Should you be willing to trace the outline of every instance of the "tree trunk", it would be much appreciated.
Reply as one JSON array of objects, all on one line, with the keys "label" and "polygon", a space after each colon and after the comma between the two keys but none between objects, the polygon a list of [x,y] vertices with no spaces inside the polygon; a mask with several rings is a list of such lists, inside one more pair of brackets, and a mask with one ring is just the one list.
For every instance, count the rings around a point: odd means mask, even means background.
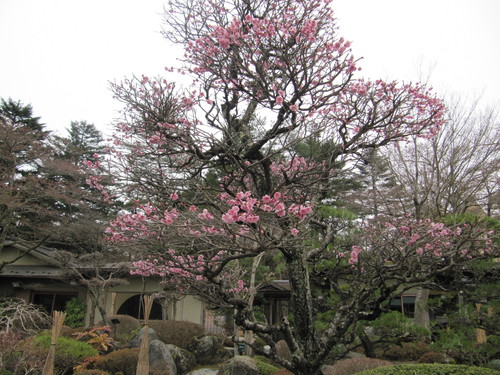
[{"label": "tree trunk", "polygon": [[306,374],[304,373],[314,374],[315,369],[311,367],[318,355],[320,351],[316,337],[315,322],[313,316],[313,310],[312,295],[306,257],[305,253],[298,251],[287,258],[289,278],[291,288],[290,311],[294,321],[294,328],[293,337],[296,343],[288,342],[292,355],[298,362],[298,368],[296,374]]},{"label": "tree trunk", "polygon": [[[239,341],[239,328],[234,319],[233,320],[233,338],[234,336],[233,343],[233,353],[235,357],[239,355],[239,349],[238,345]],[[234,309],[233,315],[236,316],[237,312],[237,309]]]},{"label": "tree trunk", "polygon": [[98,307],[99,311],[101,315],[102,319],[104,325],[110,325],[109,319],[106,311],[102,304],[99,304]]},{"label": "tree trunk", "polygon": [[374,349],[374,345],[366,333],[363,331],[360,335],[359,337],[366,356],[369,358],[374,358],[376,357]]},{"label": "tree trunk", "polygon": [[[110,323],[104,305],[104,293],[99,290],[93,290],[89,288],[90,295],[94,306],[93,311],[95,311],[96,306],[98,310],[101,315],[102,320],[104,325],[110,325]],[[94,323],[94,321],[91,321],[91,327]]]},{"label": "tree trunk", "polygon": [[96,306],[93,299],[91,297],[90,302],[91,302],[90,304],[89,319],[86,328],[90,328],[94,325],[95,319],[95,312]]},{"label": "tree trunk", "polygon": [[[251,311],[253,308],[254,300],[257,292],[256,283],[256,277],[257,269],[265,253],[263,252],[253,259],[252,269],[251,274],[249,290],[250,293],[248,301],[248,307]],[[248,356],[252,356],[253,352],[252,348],[249,344],[253,344],[254,340],[253,335],[253,331],[249,330],[245,330],[244,335],[244,340],[247,344],[245,348],[245,352],[244,354]]]},{"label": "tree trunk", "polygon": [[426,288],[419,287],[416,293],[415,306],[414,319],[414,323],[419,326],[424,327],[430,329],[430,320],[428,307],[429,289],[424,289]]}]

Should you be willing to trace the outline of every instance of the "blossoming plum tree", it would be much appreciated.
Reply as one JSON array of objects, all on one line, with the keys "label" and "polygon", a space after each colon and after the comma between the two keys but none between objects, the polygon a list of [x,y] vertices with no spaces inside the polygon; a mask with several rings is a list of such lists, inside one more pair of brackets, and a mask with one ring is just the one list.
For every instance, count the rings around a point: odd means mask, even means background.
[{"label": "blossoming plum tree", "polygon": [[[364,150],[380,147],[410,136],[433,137],[444,123],[445,105],[424,85],[356,79],[357,62],[351,54],[350,43],[339,36],[328,0],[189,0],[173,0],[166,11],[166,38],[185,47],[184,68],[172,71],[193,77],[193,86],[182,91],[166,79],[142,77],[111,85],[116,98],[124,104],[123,121],[117,124],[115,141],[116,193],[121,192],[132,208],[112,221],[107,231],[112,242],[145,247],[151,256],[135,263],[135,273],[145,276],[160,275],[218,307],[235,308],[235,323],[261,337],[271,348],[270,357],[296,374],[316,374],[333,348],[340,357],[355,337],[358,321],[381,313],[385,303],[398,288],[428,283],[436,275],[490,250],[485,238],[471,228],[446,228],[442,224],[403,218],[385,224],[360,227],[356,244],[339,243],[339,227],[326,212],[332,185],[340,171],[336,167],[339,161],[354,158]],[[281,254],[291,286],[290,316],[274,326],[257,318],[248,302],[248,271],[242,266],[243,260],[260,257],[264,254]],[[327,330],[319,331],[315,325],[325,291],[335,298],[334,313]],[[321,159],[298,155],[296,146],[312,138],[324,145]],[[274,338],[285,338],[293,356],[291,361],[276,355]],[[313,285],[323,284],[321,297]]]}]

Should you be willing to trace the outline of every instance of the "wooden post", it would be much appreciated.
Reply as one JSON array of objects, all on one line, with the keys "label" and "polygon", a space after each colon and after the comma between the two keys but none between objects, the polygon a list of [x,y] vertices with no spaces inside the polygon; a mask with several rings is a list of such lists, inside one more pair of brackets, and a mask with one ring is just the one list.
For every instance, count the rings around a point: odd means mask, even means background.
[{"label": "wooden post", "polygon": [[114,315],[115,313],[115,309],[117,294],[116,292],[112,292],[111,295],[111,315]]},{"label": "wooden post", "polygon": [[53,375],[54,371],[54,365],[56,348],[57,340],[61,332],[66,313],[57,311],[54,311],[53,318],[53,323],[51,335],[51,341],[49,351],[47,357],[42,374],[43,375]]}]

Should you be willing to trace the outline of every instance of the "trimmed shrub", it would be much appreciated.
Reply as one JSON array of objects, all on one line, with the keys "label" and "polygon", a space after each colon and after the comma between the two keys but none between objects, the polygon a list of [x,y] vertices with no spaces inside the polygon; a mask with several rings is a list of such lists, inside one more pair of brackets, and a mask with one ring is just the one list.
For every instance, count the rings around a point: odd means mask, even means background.
[{"label": "trimmed shrub", "polygon": [[[98,354],[97,350],[87,343],[79,341],[75,339],[63,337],[59,337],[56,344],[55,367],[58,371],[63,372],[73,368],[85,359],[85,358],[95,356]],[[41,349],[40,355],[44,358],[47,356],[51,340],[51,332],[46,332],[33,338],[33,342],[37,347]]]},{"label": "trimmed shrub", "polygon": [[399,341],[404,338],[405,341],[418,340],[428,340],[430,333],[429,329],[416,325],[413,320],[404,316],[401,312],[393,311],[382,314],[379,318],[369,323],[373,329],[375,336],[382,337],[386,340]]},{"label": "trimmed shrub", "polygon": [[[110,335],[114,340],[119,342],[123,345],[131,341],[141,328],[141,324],[139,320],[131,316],[119,314],[120,315],[111,315],[108,317],[110,322],[111,322],[110,327],[112,331]],[[105,324],[102,322],[98,325],[102,326]],[[119,323],[111,323],[114,321],[119,321]]]},{"label": "trimmed shrub", "polygon": [[328,368],[324,375],[349,375],[358,373],[358,372],[383,366],[389,366],[393,364],[388,361],[377,359],[362,357],[357,358],[351,358],[340,360]]},{"label": "trimmed shrub", "polygon": [[493,360],[492,360],[485,365],[485,367],[496,370],[500,372],[500,359],[495,359]]},{"label": "trimmed shrub", "polygon": [[204,334],[205,330],[201,325],[186,321],[154,321],[149,324],[156,332],[163,343],[174,345],[187,350],[193,338]]},{"label": "trimmed shrub", "polygon": [[424,354],[428,352],[433,351],[430,345],[426,343],[422,342],[405,342],[400,345],[391,344],[384,350],[382,356],[387,359],[391,360],[404,361],[415,361],[419,359]]},{"label": "trimmed shrub", "polygon": [[494,370],[485,368],[462,365],[434,364],[417,364],[413,365],[410,364],[406,365],[402,365],[386,366],[360,372],[358,375],[416,375],[414,374],[423,375],[498,375],[498,372]]},{"label": "trimmed shrub", "polygon": [[441,353],[437,352],[428,352],[426,353],[425,353],[419,358],[418,363],[447,363],[447,359],[445,355]]},{"label": "trimmed shrub", "polygon": [[138,361],[139,350],[137,347],[132,349],[124,349],[118,350],[107,355],[98,357],[94,362],[93,367],[96,369],[105,371],[114,374],[120,372],[124,375],[135,375]]}]

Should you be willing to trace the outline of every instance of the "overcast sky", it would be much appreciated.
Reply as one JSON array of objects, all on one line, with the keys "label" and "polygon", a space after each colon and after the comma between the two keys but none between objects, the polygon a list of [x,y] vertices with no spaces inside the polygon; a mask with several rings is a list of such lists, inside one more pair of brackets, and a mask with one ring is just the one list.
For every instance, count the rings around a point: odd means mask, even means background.
[{"label": "overcast sky", "polygon": [[[108,128],[120,106],[111,97],[108,82],[135,74],[159,75],[166,65],[171,65],[177,53],[160,34],[164,0],[0,0],[0,97],[13,99],[32,104],[34,111],[51,130],[63,132],[72,120],[87,120],[102,129]],[[356,57],[362,57],[362,74],[373,79],[396,79],[415,82],[421,75],[426,79],[431,69],[430,82],[438,92],[457,93],[465,95],[482,95],[484,104],[500,104],[500,0],[333,0],[342,36],[353,42],[353,51]]]}]

